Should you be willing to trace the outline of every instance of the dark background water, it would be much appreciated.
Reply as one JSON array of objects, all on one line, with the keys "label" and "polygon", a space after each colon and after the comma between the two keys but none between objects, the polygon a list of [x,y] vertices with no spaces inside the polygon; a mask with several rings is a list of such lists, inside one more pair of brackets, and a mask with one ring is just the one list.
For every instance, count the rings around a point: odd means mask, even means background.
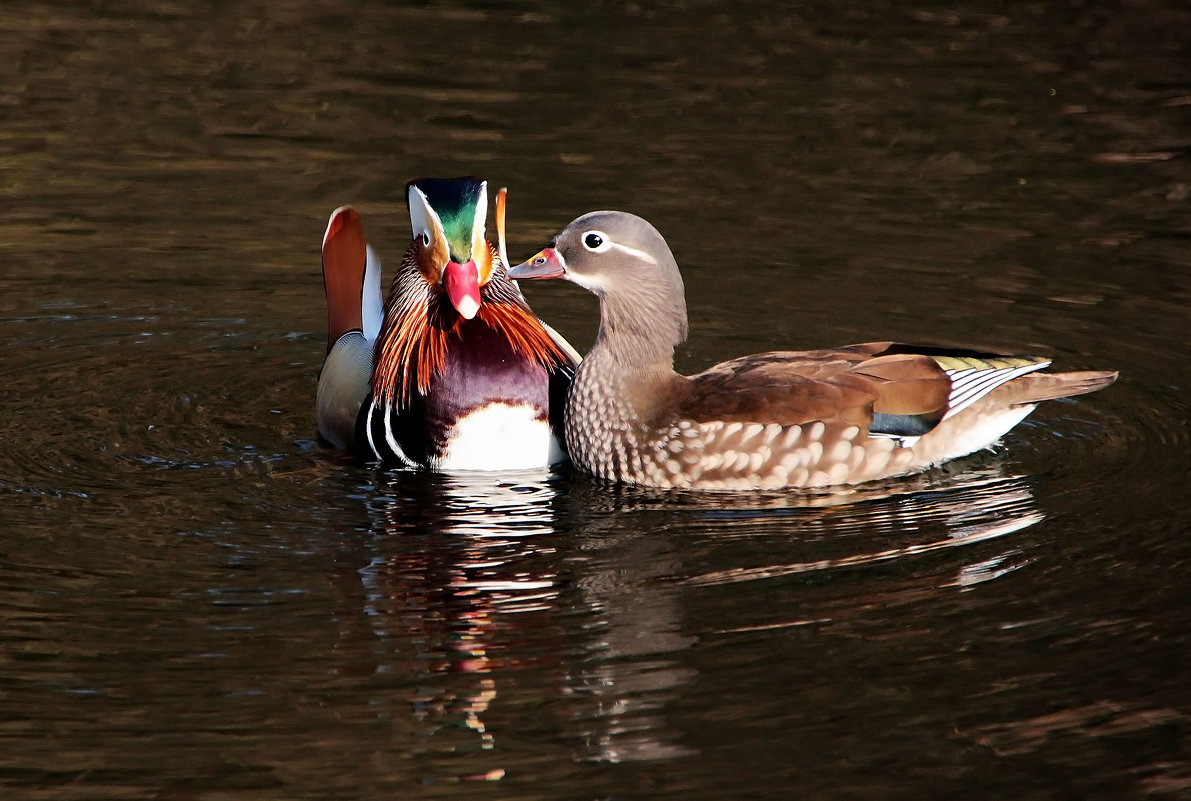
[{"label": "dark background water", "polygon": [[[1188,402],[1191,287],[1191,11],[1153,0],[979,4],[670,2],[661,4],[286,2],[13,2],[0,7],[0,783],[4,799],[743,798],[1170,798],[1191,796]],[[668,238],[685,272],[693,326],[678,363],[689,370],[748,351],[892,338],[1053,354],[1062,367],[1122,370],[1108,391],[1041,409],[998,450],[917,478],[830,496],[773,494],[721,497],[612,490],[573,474],[449,477],[363,471],[315,443],[313,401],[325,320],[317,249],[331,208],[354,202],[381,256],[394,264],[410,234],[401,191],[411,176],[468,174],[510,187],[510,255],[523,259],[578,213],[613,206],[648,216]],[[595,299],[571,286],[529,286],[535,309],[584,349],[595,335]]]}]

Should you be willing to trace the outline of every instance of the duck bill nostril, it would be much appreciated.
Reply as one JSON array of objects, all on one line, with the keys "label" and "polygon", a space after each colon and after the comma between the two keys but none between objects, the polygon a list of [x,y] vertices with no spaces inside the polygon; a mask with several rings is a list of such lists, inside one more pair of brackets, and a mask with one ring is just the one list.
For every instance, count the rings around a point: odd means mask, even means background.
[{"label": "duck bill nostril", "polygon": [[512,268],[508,273],[509,277],[515,280],[524,279],[540,279],[563,278],[566,272],[565,259],[553,248],[546,248],[526,261]]}]

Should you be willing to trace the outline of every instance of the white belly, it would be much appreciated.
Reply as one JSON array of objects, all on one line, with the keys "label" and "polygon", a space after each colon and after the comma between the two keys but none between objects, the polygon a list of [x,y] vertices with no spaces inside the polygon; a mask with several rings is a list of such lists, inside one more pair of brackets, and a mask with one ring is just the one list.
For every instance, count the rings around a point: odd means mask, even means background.
[{"label": "white belly", "polygon": [[536,419],[536,411],[532,406],[495,403],[478,410],[459,420],[449,433],[447,449],[434,466],[440,470],[512,470],[544,467],[564,461],[565,455],[554,437],[548,422]]}]

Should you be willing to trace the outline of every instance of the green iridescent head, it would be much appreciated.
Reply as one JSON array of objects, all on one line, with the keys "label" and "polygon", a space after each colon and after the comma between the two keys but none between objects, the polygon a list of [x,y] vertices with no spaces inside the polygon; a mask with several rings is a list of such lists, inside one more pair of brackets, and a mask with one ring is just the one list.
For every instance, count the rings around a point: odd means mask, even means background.
[{"label": "green iridescent head", "polygon": [[486,181],[476,177],[460,177],[449,179],[422,178],[410,181],[405,189],[415,238],[426,233],[429,242],[435,239],[435,226],[446,241],[451,261],[465,263],[473,258],[473,249],[477,242],[483,241],[487,209]]},{"label": "green iridescent head", "polygon": [[417,265],[428,284],[441,287],[450,303],[463,318],[470,320],[477,314],[483,302],[481,289],[492,278],[494,261],[485,237],[487,205],[486,182],[473,176],[451,179],[417,179],[407,184],[407,196],[414,240],[410,247]]}]

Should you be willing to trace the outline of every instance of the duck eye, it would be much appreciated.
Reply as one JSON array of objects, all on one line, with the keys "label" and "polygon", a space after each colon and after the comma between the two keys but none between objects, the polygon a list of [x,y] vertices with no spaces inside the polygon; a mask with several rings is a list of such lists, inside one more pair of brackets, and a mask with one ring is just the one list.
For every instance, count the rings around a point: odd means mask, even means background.
[{"label": "duck eye", "polygon": [[419,237],[423,245],[427,247],[430,245],[430,238],[428,232],[422,232]]},{"label": "duck eye", "polygon": [[601,252],[607,249],[611,246],[611,241],[606,239],[606,235],[601,232],[595,231],[590,231],[583,235],[582,242],[584,247],[593,252]]}]

